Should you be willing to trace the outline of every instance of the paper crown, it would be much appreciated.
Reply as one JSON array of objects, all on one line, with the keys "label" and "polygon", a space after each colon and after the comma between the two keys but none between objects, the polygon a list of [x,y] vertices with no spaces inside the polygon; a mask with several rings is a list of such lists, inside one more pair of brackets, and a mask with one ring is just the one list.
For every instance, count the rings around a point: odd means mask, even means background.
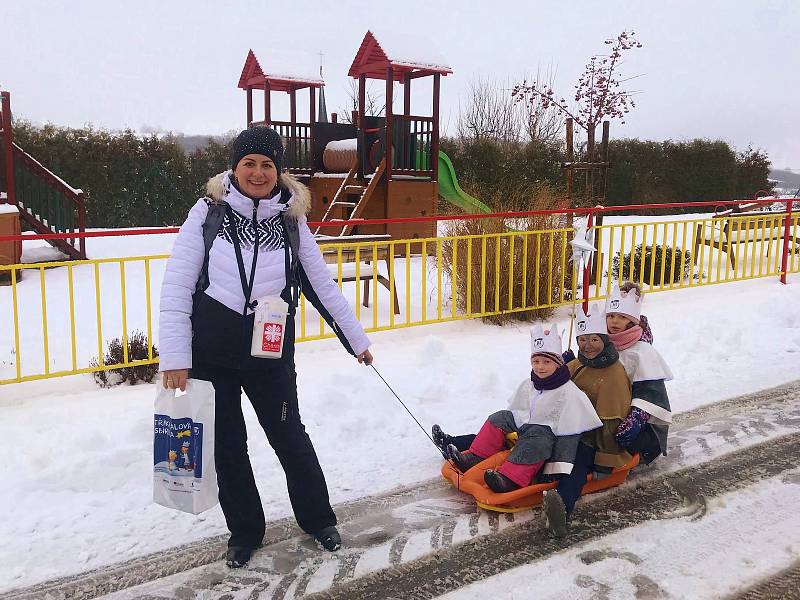
[{"label": "paper crown", "polygon": [[182,444],[183,447],[188,447],[190,444],[189,440],[184,440]]},{"label": "paper crown", "polygon": [[530,329],[531,341],[531,355],[547,353],[560,357],[562,353],[562,341],[555,324],[551,326],[549,330],[545,332],[541,324],[537,323]]},{"label": "paper crown", "polygon": [[606,312],[596,303],[593,303],[588,316],[581,308],[576,320],[576,336],[592,334],[607,334]]},{"label": "paper crown", "polygon": [[614,284],[606,303],[606,314],[617,313],[622,314],[629,317],[638,324],[640,317],[642,301],[638,293],[634,290],[627,292],[621,292],[618,284]]}]

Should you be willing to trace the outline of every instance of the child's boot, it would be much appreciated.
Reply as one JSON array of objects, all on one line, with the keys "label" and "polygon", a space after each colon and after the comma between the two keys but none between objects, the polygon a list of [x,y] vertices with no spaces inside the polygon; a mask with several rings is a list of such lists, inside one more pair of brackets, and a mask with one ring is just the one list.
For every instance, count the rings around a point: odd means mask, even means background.
[{"label": "child's boot", "polygon": [[544,491],[543,510],[548,529],[554,537],[560,538],[567,536],[566,510],[563,500],[556,490]]},{"label": "child's boot", "polygon": [[520,486],[509,478],[498,471],[490,469],[484,473],[484,479],[489,488],[496,493],[506,493],[520,488]]},{"label": "child's boot", "polygon": [[440,448],[442,452],[447,452],[447,446],[452,443],[452,437],[444,433],[440,426],[437,424],[432,425],[432,438],[435,444]]},{"label": "child's boot", "polygon": [[447,452],[448,456],[462,473],[464,473],[479,463],[484,459],[468,451],[464,452],[459,452],[453,444],[449,444],[447,447]]}]

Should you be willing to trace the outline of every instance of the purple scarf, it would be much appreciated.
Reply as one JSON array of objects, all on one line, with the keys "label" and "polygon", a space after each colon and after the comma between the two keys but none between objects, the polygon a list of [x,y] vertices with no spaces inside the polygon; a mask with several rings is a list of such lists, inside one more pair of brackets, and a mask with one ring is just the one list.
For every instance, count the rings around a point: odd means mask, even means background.
[{"label": "purple scarf", "polygon": [[545,378],[540,378],[531,370],[531,379],[535,388],[540,391],[545,390],[550,390],[555,389],[563,385],[570,380],[570,372],[566,365],[561,364],[553,374]]}]

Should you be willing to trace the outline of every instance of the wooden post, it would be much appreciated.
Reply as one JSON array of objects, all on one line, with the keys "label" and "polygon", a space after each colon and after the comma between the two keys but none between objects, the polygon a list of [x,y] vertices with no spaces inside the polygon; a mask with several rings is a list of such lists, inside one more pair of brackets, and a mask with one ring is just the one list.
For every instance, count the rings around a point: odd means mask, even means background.
[{"label": "wooden post", "polygon": [[13,134],[10,96],[10,92],[0,92],[0,117],[2,121],[0,124],[3,134],[3,149],[5,168],[6,190],[6,203],[16,205],[18,204],[16,195],[15,186],[13,147]]},{"label": "wooden post", "polygon": [[568,164],[565,170],[566,172],[566,189],[568,204],[568,208],[572,208],[573,200],[573,169],[570,163],[574,162],[574,132],[573,119],[569,117],[566,121],[566,160]]},{"label": "wooden post", "polygon": [[331,113],[331,122],[334,123],[338,123],[338,115],[336,112],[332,112],[334,113]]},{"label": "wooden post", "polygon": [[264,119],[267,125],[271,125],[271,89],[269,81],[265,81],[264,98]]},{"label": "wooden post", "polygon": [[297,167],[300,163],[298,155],[299,153],[299,146],[297,142],[296,124],[297,120],[296,111],[296,90],[292,87],[290,91],[290,143],[289,141],[291,161],[290,166]]},{"label": "wooden post", "polygon": [[[595,148],[595,136],[596,124],[589,122],[587,128],[587,162],[592,163],[596,163]],[[591,206],[594,206],[595,194],[595,167],[594,166],[587,168],[587,186],[589,189],[589,201]]]},{"label": "wooden post", "polygon": [[366,93],[366,75],[362,73],[359,77],[358,104],[357,108],[358,116],[357,122],[355,124],[360,131],[364,129],[363,117],[365,113]]},{"label": "wooden post", "polygon": [[316,90],[312,85],[309,89],[310,101],[310,116],[309,123],[313,125],[316,121]]},{"label": "wooden post", "polygon": [[[77,197],[78,205],[78,230],[81,234],[85,231],[87,222],[86,207],[85,199],[83,192],[80,192]],[[85,247],[85,238],[81,237],[79,240],[79,249],[80,258],[84,260],[87,259]]]},{"label": "wooden post", "polygon": [[393,69],[390,65],[387,69],[385,107],[385,140],[386,180],[387,182],[391,180],[392,172],[392,150],[393,134],[392,101],[394,77]]},{"label": "wooden post", "polygon": [[439,127],[440,86],[440,74],[435,72],[433,84],[433,136],[430,154],[430,167],[433,172],[433,180],[438,182],[438,159],[440,142]]},{"label": "wooden post", "polygon": [[410,73],[406,73],[404,79],[404,116],[410,116],[410,105],[411,97],[410,92],[411,80]]},{"label": "wooden post", "polygon": [[609,121],[604,121],[603,124],[602,140],[601,145],[601,161],[603,164],[601,168],[602,177],[600,193],[600,203],[605,205],[605,201],[607,192],[607,185],[609,162],[608,154],[609,146],[609,129],[610,125]]},{"label": "wooden post", "polygon": [[246,90],[246,101],[247,99],[246,115],[247,121],[246,126],[249,127],[253,120],[253,101],[252,88],[248,87]]}]

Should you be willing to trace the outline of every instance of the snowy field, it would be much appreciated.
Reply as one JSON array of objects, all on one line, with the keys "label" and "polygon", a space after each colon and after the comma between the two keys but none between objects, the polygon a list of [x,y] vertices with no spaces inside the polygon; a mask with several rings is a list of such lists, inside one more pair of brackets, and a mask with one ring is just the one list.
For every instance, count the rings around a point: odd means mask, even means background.
[{"label": "snowy field", "polygon": [[[155,385],[99,390],[88,375],[0,387],[0,450],[6,458],[0,467],[0,504],[5,518],[0,522],[0,565],[0,591],[94,568],[226,531],[219,507],[196,517],[152,505],[152,407]],[[647,299],[644,312],[651,318],[656,342],[677,376],[668,386],[675,413],[795,379],[800,351],[800,282],[796,276],[785,287],[773,279],[657,294]],[[334,504],[434,477],[441,463],[437,453],[373,372],[359,365],[332,340],[298,345],[297,356],[301,410],[325,471]],[[476,322],[460,322],[372,334],[376,366],[427,428],[436,421],[452,432],[474,431],[489,413],[499,408],[528,371],[529,340],[526,326],[497,327]],[[282,471],[258,426],[252,409],[245,412],[251,434],[250,451],[268,520],[291,514]],[[568,327],[566,310],[558,322]]]},{"label": "snowy field", "polygon": [[[0,522],[0,592],[117,562],[226,531],[219,507],[195,517],[152,504],[152,404],[156,392],[154,384],[99,390],[89,374],[13,385],[0,386],[0,451],[5,458],[0,467],[0,508],[5,516]],[[651,320],[657,346],[672,367],[677,379],[667,385],[675,413],[797,379],[800,348],[800,276],[793,275],[786,287],[773,278],[655,294],[646,299],[644,312]],[[337,503],[436,477],[441,462],[438,454],[371,369],[360,366],[333,339],[299,344],[297,352],[301,412],[327,476],[332,502]],[[527,325],[496,327],[471,320],[371,334],[375,365],[426,427],[438,421],[450,433],[475,431],[488,414],[498,409],[529,371]],[[245,412],[250,432],[250,452],[268,520],[291,515],[283,473],[249,406]],[[92,258],[167,253],[175,236],[145,236],[89,242]],[[89,305],[87,315],[94,313],[93,290],[80,290],[76,303]],[[96,332],[85,335],[77,335],[87,348],[96,347]],[[568,329],[568,309],[562,309],[556,318],[562,328]],[[64,270],[47,271],[48,284]],[[135,280],[129,288],[141,294],[143,285]],[[49,324],[64,331],[65,324],[55,319]],[[568,556],[564,561],[553,567],[570,568]],[[141,303],[130,306],[141,315]],[[111,315],[109,327],[120,317]]]}]

